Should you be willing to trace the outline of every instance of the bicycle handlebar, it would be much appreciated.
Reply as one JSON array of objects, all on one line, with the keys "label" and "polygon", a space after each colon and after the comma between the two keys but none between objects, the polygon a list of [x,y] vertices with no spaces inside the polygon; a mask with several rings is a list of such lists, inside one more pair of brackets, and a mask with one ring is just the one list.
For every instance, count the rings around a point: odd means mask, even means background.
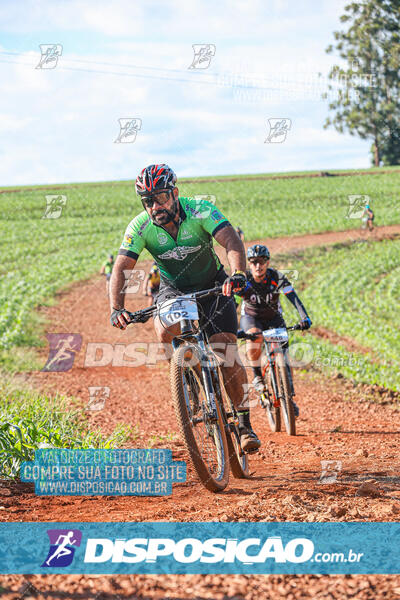
[{"label": "bicycle handlebar", "polygon": [[[135,312],[126,311],[129,315],[130,320],[129,324],[138,323],[144,323],[150,318],[152,314],[158,310],[157,304],[152,306]],[[196,299],[203,298],[213,295],[220,295],[223,286],[216,286],[216,287],[206,290],[199,291],[192,294],[192,298],[198,300]]]},{"label": "bicycle handlebar", "polygon": [[[262,335],[262,333],[247,333],[242,330],[239,330],[237,334],[237,338],[240,339],[246,339],[254,341]],[[293,326],[286,327],[287,331],[296,330],[301,330],[301,327],[299,323]]]}]

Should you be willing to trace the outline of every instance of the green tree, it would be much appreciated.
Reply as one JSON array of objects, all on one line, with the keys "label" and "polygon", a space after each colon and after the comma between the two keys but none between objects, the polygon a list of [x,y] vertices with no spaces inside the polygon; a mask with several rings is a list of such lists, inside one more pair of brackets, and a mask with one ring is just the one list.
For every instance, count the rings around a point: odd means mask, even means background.
[{"label": "green tree", "polygon": [[363,139],[372,139],[371,152],[374,166],[400,164],[400,80],[399,76],[400,62],[400,0],[364,0],[350,3],[344,7],[345,13],[340,17],[341,22],[348,25],[347,31],[334,31],[335,44],[327,47],[326,52],[330,53],[336,50],[344,62],[340,65],[334,65],[329,74],[330,83],[325,98],[329,99],[329,108],[334,114],[325,121],[324,128],[332,126],[342,134],[346,129],[352,135],[357,135]]}]

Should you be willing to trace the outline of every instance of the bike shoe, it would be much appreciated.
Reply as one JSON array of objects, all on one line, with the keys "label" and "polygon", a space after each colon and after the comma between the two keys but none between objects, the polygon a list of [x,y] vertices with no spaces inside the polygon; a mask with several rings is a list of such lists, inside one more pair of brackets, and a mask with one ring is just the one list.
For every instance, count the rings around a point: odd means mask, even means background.
[{"label": "bike shoe", "polygon": [[263,393],[265,390],[265,384],[263,378],[260,376],[255,376],[252,382],[252,385],[255,390],[259,393]]},{"label": "bike shoe", "polygon": [[240,440],[241,446],[243,451],[249,453],[258,451],[258,450],[261,445],[261,443],[257,436],[253,430],[249,428],[240,428]]},{"label": "bike shoe", "polygon": [[294,410],[294,414],[296,418],[299,417],[299,408],[295,401],[292,399],[291,401],[293,405]]}]

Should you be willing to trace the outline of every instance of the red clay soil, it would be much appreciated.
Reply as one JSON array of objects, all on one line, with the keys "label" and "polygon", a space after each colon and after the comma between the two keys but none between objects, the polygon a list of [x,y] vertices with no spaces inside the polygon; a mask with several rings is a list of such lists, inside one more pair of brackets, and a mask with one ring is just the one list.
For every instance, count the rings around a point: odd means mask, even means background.
[{"label": "red clay soil", "polygon": [[[313,234],[300,235],[259,240],[258,243],[262,243],[267,244],[272,254],[292,252],[301,250],[307,247],[329,245],[338,243],[345,244],[358,243],[364,240],[369,241],[376,241],[386,239],[396,239],[400,234],[400,225],[388,225],[374,228],[373,232],[369,232],[360,228],[343,231],[336,231]],[[246,247],[256,243],[258,241],[245,242]]]},{"label": "red clay soil", "polygon": [[[124,332],[110,327],[104,280],[97,278],[74,286],[59,296],[58,304],[44,311],[49,321],[47,332],[80,332],[84,341],[71,370],[64,373],[31,372],[29,379],[35,387],[77,397],[85,407],[89,399],[88,386],[109,386],[110,396],[101,412],[87,411],[91,427],[108,434],[120,423],[137,425],[135,436],[124,446],[172,448],[174,458],[188,462],[187,483],[174,485],[172,497],[37,497],[26,484],[0,483],[0,522],[25,521],[286,521],[398,521],[400,514],[400,473],[398,405],[388,403],[380,404],[360,387],[355,387],[341,379],[326,379],[316,372],[295,373],[295,384],[300,412],[296,437],[271,433],[261,407],[252,410],[253,426],[262,441],[261,452],[250,457],[251,477],[246,480],[232,479],[224,492],[214,495],[203,488],[191,467],[187,453],[179,436],[170,396],[166,361],[139,367],[84,367],[84,361],[88,342],[127,344],[134,342],[156,342],[151,322],[130,327]],[[27,579],[37,590],[26,590],[24,598],[100,598],[149,598],[282,598],[400,598],[400,576],[152,576],[1,576],[0,581],[5,599],[21,597]],[[320,483],[321,460],[338,460],[342,465],[335,483]],[[366,480],[374,480],[378,489],[377,496],[357,496],[358,487]],[[130,296],[127,308],[133,310],[144,307],[144,297],[139,293]],[[45,365],[46,352],[43,348],[40,352]],[[310,243],[314,236],[304,236]]]}]

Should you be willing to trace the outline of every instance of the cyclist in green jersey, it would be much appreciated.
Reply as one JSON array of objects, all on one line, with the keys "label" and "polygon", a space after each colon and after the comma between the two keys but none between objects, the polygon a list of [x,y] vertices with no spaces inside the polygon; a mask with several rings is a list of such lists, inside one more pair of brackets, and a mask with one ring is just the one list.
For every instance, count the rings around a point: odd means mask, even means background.
[{"label": "cyclist in green jersey", "polygon": [[[121,292],[125,282],[124,271],[133,269],[141,252],[145,248],[150,252],[160,270],[161,281],[157,304],[172,297],[222,285],[222,297],[199,300],[200,307],[207,318],[204,327],[211,344],[235,345],[238,323],[231,291],[243,289],[246,283],[246,259],[243,245],[234,229],[224,215],[209,202],[192,198],[179,197],[175,173],[165,164],[147,166],[137,177],[136,189],[145,210],[132,220],[128,226],[112,272],[110,297],[111,305],[111,324],[124,330],[129,322],[129,316],[124,307],[124,296]],[[242,449],[246,451],[257,450],[261,444],[251,427],[249,410],[244,399],[244,392],[247,381],[246,372],[237,354],[234,366],[223,362],[221,366],[226,390],[238,410]],[[180,331],[178,323],[166,328],[156,315],[154,322],[157,337],[160,342],[169,344]],[[225,248],[232,275],[228,277],[213,248],[213,237]]]},{"label": "cyclist in green jersey", "polygon": [[114,264],[114,258],[112,254],[109,254],[107,259],[102,265],[99,273],[106,276],[106,288],[108,294],[109,287],[109,283],[111,276],[112,271]]}]

